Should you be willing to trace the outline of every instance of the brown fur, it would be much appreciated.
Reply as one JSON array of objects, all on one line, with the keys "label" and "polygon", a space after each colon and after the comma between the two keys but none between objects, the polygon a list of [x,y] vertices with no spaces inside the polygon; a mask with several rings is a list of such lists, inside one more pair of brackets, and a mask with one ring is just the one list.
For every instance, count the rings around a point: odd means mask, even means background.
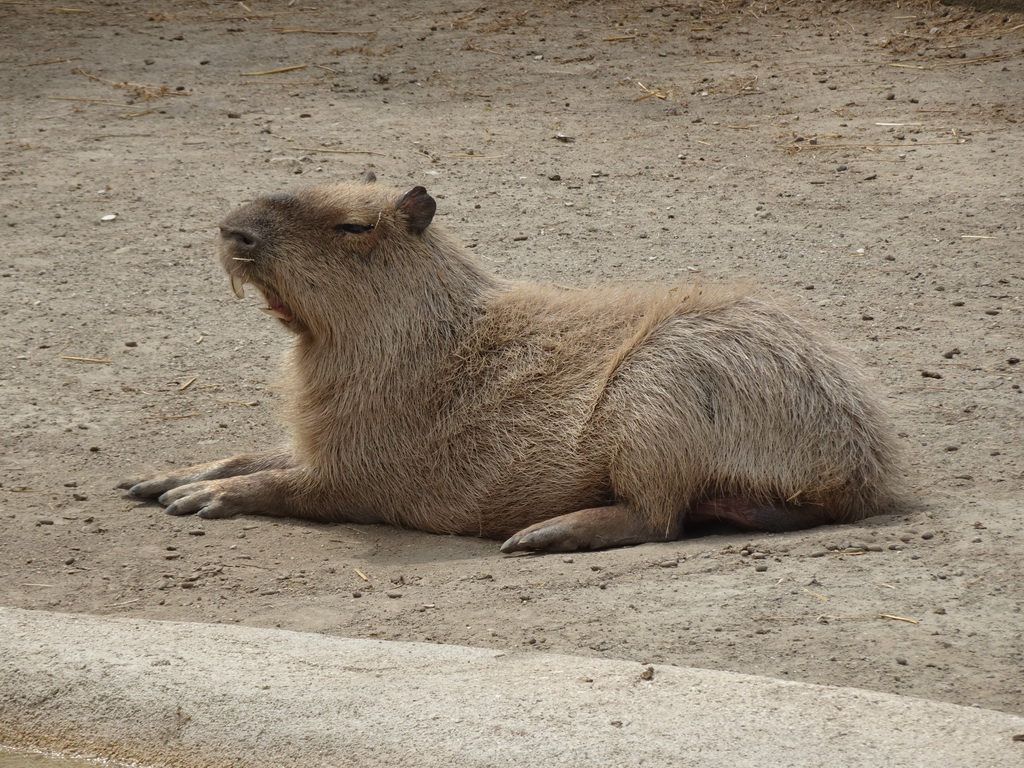
[{"label": "brown fur", "polygon": [[328,521],[383,522],[432,532],[504,538],[530,525],[541,531],[510,539],[507,549],[574,549],[671,538],[682,533],[688,520],[728,518],[746,527],[780,529],[854,520],[883,511],[893,500],[894,445],[887,419],[856,368],[828,342],[779,305],[733,288],[707,285],[566,290],[501,280],[489,274],[432,220],[434,202],[421,187],[404,195],[375,183],[325,186],[257,200],[228,217],[222,225],[222,262],[228,273],[258,288],[297,336],[286,370],[292,445],[276,453],[241,457],[125,483],[137,497],[160,496],[171,513],[218,517],[248,511]]}]

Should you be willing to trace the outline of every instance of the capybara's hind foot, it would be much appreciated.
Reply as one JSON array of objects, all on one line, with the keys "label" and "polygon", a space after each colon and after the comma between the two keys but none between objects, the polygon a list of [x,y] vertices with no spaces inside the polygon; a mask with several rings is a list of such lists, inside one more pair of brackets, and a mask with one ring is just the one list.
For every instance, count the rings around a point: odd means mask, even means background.
[{"label": "capybara's hind foot", "polygon": [[748,531],[780,532],[803,529],[817,526],[829,521],[823,517],[821,508],[814,505],[800,505],[781,503],[761,502],[741,497],[728,496],[716,498],[703,502],[690,512],[687,518],[687,523],[723,523]]},{"label": "capybara's hind foot", "polygon": [[598,549],[675,539],[677,531],[655,530],[631,508],[624,504],[585,509],[555,517],[524,529],[507,540],[500,549],[504,553],[523,551],[563,552]]}]

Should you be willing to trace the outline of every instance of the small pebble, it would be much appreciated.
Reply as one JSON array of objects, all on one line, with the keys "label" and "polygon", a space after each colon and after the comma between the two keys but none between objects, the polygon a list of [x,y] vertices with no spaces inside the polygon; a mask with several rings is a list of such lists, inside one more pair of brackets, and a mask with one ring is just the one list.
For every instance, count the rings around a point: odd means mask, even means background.
[{"label": "small pebble", "polygon": [[757,572],[764,572],[768,570],[768,564],[762,562],[755,565],[754,570]]},{"label": "small pebble", "polygon": [[205,530],[199,529],[193,529],[186,532],[191,536],[205,536]]},{"label": "small pebble", "polygon": [[902,665],[904,666],[908,664],[908,662],[906,658],[902,657],[896,657],[895,660],[898,665]]},{"label": "small pebble", "polygon": [[361,598],[362,596],[362,592],[358,591],[353,591],[352,593],[352,597],[355,598]]},{"label": "small pebble", "polygon": [[933,538],[934,538],[934,533],[930,532],[926,532],[921,534],[921,538],[925,540],[929,540]]},{"label": "small pebble", "polygon": [[402,592],[397,590],[390,590],[385,593],[387,597],[392,598],[398,598],[402,597]]}]

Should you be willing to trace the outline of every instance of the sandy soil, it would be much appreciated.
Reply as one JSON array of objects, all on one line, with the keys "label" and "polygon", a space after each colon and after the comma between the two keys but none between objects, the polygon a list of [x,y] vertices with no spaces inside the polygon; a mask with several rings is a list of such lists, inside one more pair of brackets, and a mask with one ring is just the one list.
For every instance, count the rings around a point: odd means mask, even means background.
[{"label": "sandy soil", "polygon": [[[6,435],[0,492],[0,604],[24,608],[276,627],[341,635],[546,651],[724,669],[1024,712],[1024,584],[1019,571],[1023,532],[1024,232],[1024,16],[913,2],[528,3],[404,3],[168,2],[145,3],[0,3],[2,302],[0,405]],[[784,535],[721,535],[573,556],[501,557],[496,543],[381,528],[244,518],[222,521],[172,518],[113,489],[121,476],[212,459],[277,443],[275,369],[288,335],[247,302],[235,302],[211,254],[216,220],[257,193],[356,176],[368,168],[395,187],[422,183],[437,197],[440,219],[506,276],[569,283],[612,280],[737,279],[764,285],[800,304],[853,350],[890,399],[905,447],[917,506],[912,514]]]}]

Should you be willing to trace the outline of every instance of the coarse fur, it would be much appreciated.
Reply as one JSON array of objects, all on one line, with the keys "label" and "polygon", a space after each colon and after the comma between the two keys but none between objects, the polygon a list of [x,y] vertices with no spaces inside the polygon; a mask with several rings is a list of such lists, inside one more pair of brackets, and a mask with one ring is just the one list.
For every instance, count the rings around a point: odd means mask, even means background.
[{"label": "coarse fur", "polygon": [[221,225],[221,260],[234,285],[253,284],[297,340],[285,366],[291,446],[272,453],[250,455],[125,482],[136,497],[159,497],[171,513],[219,517],[249,511],[319,520],[393,524],[433,532],[509,539],[503,549],[571,550],[676,538],[692,523],[723,519],[745,528],[781,530],[857,520],[893,505],[896,452],[887,417],[854,364],[789,309],[746,290],[709,284],[561,289],[498,279],[432,221],[435,203],[421,186],[403,193],[365,180],[260,198],[228,217]]}]

